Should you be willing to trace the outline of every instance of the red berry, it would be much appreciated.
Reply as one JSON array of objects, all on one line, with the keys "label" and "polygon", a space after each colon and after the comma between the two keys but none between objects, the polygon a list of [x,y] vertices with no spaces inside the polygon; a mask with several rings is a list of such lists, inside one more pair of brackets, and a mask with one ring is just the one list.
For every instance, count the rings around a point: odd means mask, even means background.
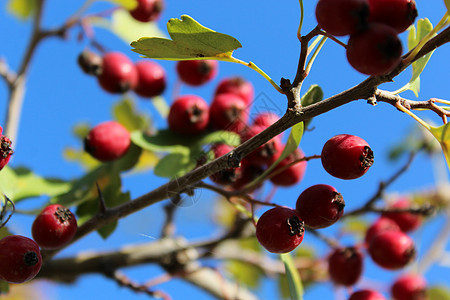
[{"label": "red berry", "polygon": [[199,86],[213,79],[217,75],[218,64],[216,60],[186,60],[184,61],[179,61],[176,66],[177,72],[181,80],[185,83],[189,85],[195,86]]},{"label": "red berry", "polygon": [[[274,161],[274,157],[276,157],[282,151],[283,147],[280,137],[276,136],[270,140],[253,151],[247,156],[249,160],[251,160],[253,164],[263,166],[268,164],[269,162]],[[263,131],[268,127],[259,125],[253,125],[246,128],[242,135],[242,142],[246,141],[255,136]]]},{"label": "red berry", "polygon": [[[299,160],[305,156],[301,149],[297,148],[294,152],[289,155],[284,159],[273,169],[272,173],[277,174],[270,177],[270,181],[274,184],[280,186],[291,186],[300,182],[303,177],[305,173],[307,164],[306,160],[298,162],[288,167],[287,166],[295,161]],[[282,153],[278,153],[277,158],[280,154]]]},{"label": "red berry", "polygon": [[77,222],[75,217],[70,210],[59,204],[53,204],[45,207],[39,215],[37,216],[32,225],[32,235],[37,244],[43,249],[56,249],[61,247],[70,242],[74,236],[77,230]]},{"label": "red berry", "polygon": [[375,221],[367,230],[365,236],[365,242],[368,246],[369,245],[372,239],[377,235],[382,232],[387,231],[399,231],[401,230],[399,226],[392,220],[388,218],[384,217],[381,217]]},{"label": "red berry", "polygon": [[7,137],[2,134],[3,129],[0,125],[0,170],[4,168],[8,163],[10,159],[11,156],[14,152],[11,147],[12,141]]},{"label": "red berry", "polygon": [[361,138],[353,135],[342,134],[333,137],[326,142],[322,149],[321,158],[322,164],[325,170],[332,176],[343,179],[354,179],[359,177],[366,173],[373,163],[374,159],[373,153],[367,142]]},{"label": "red berry", "polygon": [[259,113],[254,119],[253,124],[255,125],[259,125],[267,127],[271,126],[273,124],[281,118],[276,114],[271,112],[262,112],[264,113]]},{"label": "red berry", "polygon": [[247,105],[249,105],[252,103],[254,96],[254,88],[251,82],[248,81],[241,77],[235,76],[237,77],[232,77],[226,78],[220,81],[216,89],[215,94],[216,95],[224,93],[230,93],[235,94],[242,98]]},{"label": "red berry", "polygon": [[[261,166],[252,164],[252,163],[246,156],[241,162],[241,176],[235,180],[236,181],[232,184],[232,188],[235,190],[239,190],[251,182],[259,176],[264,172],[264,168]],[[255,189],[261,186],[262,182],[253,188],[255,188]]]},{"label": "red berry", "polygon": [[130,11],[131,16],[136,20],[142,22],[147,22],[154,21],[158,19],[164,7],[164,1],[162,0],[137,0],[138,3],[136,8]]},{"label": "red berry", "polygon": [[317,4],[315,14],[316,12],[316,18],[320,27],[327,32],[336,36],[342,36],[356,32],[366,26],[367,20],[369,13],[369,4],[367,0],[320,0]]},{"label": "red berry", "polygon": [[[383,213],[383,216],[392,220],[399,226],[402,231],[407,232],[411,231],[417,228],[421,225],[422,221],[422,216],[418,214],[415,214],[407,212],[390,212],[388,213]],[[390,208],[397,209],[404,209],[412,207],[411,201],[407,198],[401,198],[394,203]]]},{"label": "red berry", "polygon": [[166,75],[164,69],[157,63],[152,61],[146,60],[142,60],[135,64],[138,74],[138,82],[134,90],[137,94],[143,97],[149,98],[157,96],[162,94],[166,87]]},{"label": "red berry", "polygon": [[42,259],[39,247],[33,240],[23,236],[17,235],[9,235],[0,240],[0,279],[4,280],[11,283],[22,283],[30,280],[34,278],[40,270],[42,263]]},{"label": "red berry", "polygon": [[350,286],[355,284],[359,279],[362,273],[363,269],[363,255],[357,248],[353,247],[347,247],[345,248],[338,248],[334,250],[328,259],[328,272],[333,283],[339,285]]},{"label": "red berry", "polygon": [[386,300],[386,299],[383,295],[376,291],[367,289],[365,290],[361,290],[357,291],[350,295],[350,296],[349,300]]},{"label": "red berry", "polygon": [[382,75],[387,73],[400,63],[402,51],[402,45],[396,31],[392,28],[386,25],[377,23],[369,23],[368,27],[364,30],[354,34],[350,35],[348,42],[346,53],[348,61],[352,67],[363,74],[372,75]]},{"label": "red berry", "polygon": [[[211,180],[218,184],[225,185],[229,185],[234,183],[237,179],[241,177],[241,168],[240,167],[236,168],[232,168],[224,169],[210,176]],[[215,144],[212,148],[213,153],[215,158],[218,158],[232,151],[235,148],[226,144]]]},{"label": "red berry", "polygon": [[103,162],[115,160],[125,155],[131,144],[130,133],[120,123],[113,121],[106,121],[92,128],[84,140],[84,149],[95,158]]},{"label": "red berry", "polygon": [[318,184],[310,187],[303,191],[299,196],[296,203],[296,208],[299,215],[307,227],[318,229],[327,227],[333,224],[340,219],[344,212],[345,202],[342,196],[334,187],[323,184]]},{"label": "red berry", "polygon": [[204,131],[207,127],[209,123],[209,112],[208,105],[205,100],[198,96],[192,95],[185,95],[176,99],[171,105],[168,117],[168,124],[170,129],[174,132],[181,134],[195,135]]},{"label": "red berry", "polygon": [[413,240],[406,234],[401,231],[384,231],[375,236],[371,241],[368,248],[368,251],[373,261],[378,265],[386,269],[399,269],[404,267],[412,261],[415,257],[416,252]]},{"label": "red berry", "polygon": [[109,52],[103,56],[102,63],[102,71],[97,78],[99,83],[103,89],[111,93],[123,93],[129,90],[134,88],[137,84],[138,80],[138,74],[135,66],[131,60],[124,54],[119,52]]},{"label": "red berry", "polygon": [[414,0],[369,0],[370,13],[369,16],[369,22],[376,22],[385,24],[395,29],[399,33],[405,31],[414,21],[418,14],[416,7],[416,4]]},{"label": "red berry", "polygon": [[231,93],[225,93],[216,95],[211,103],[209,117],[212,127],[216,129],[232,131],[237,133],[241,133],[245,128],[247,123],[248,117],[248,108],[246,104],[242,98]]},{"label": "red berry", "polygon": [[397,278],[391,287],[391,294],[395,300],[424,300],[428,299],[426,294],[426,290],[427,284],[425,280],[422,275],[416,274],[404,274]]},{"label": "red berry", "polygon": [[304,225],[295,210],[285,207],[275,207],[265,212],[259,219],[256,226],[256,236],[261,245],[270,252],[275,253],[286,253],[293,250],[302,242],[304,235]]}]

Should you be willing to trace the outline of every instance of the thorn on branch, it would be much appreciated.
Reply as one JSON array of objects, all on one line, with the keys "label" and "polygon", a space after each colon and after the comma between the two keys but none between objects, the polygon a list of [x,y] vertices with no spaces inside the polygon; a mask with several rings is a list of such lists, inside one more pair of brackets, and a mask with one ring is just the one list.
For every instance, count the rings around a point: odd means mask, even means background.
[{"label": "thorn on branch", "polygon": [[99,182],[96,182],[96,186],[99,198],[99,215],[101,216],[105,216],[107,211],[107,208],[106,203],[103,196],[102,192],[98,183]]}]

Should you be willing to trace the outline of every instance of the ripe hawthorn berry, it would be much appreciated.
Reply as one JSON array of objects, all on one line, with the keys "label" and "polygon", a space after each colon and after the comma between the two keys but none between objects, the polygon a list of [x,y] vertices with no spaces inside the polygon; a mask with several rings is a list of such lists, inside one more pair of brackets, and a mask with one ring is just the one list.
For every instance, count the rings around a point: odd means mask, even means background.
[{"label": "ripe hawthorn berry", "polygon": [[274,253],[286,253],[293,250],[302,242],[304,235],[304,224],[303,222],[295,210],[285,207],[275,207],[265,212],[259,219],[256,226],[256,236],[260,244],[268,251]]},{"label": "ripe hawthorn berry", "polygon": [[[241,172],[241,176],[236,179],[231,186],[233,190],[239,190],[243,188],[259,176],[264,172],[264,167],[258,165],[254,165],[248,158],[249,157],[245,157],[241,162],[241,167],[240,165]],[[254,187],[254,190],[262,185],[262,181],[259,184]]]},{"label": "ripe hawthorn berry", "polygon": [[[283,147],[281,139],[279,136],[276,136],[253,151],[247,156],[249,160],[251,160],[253,164],[263,166],[269,164],[273,161],[276,156],[282,151]],[[260,125],[251,125],[245,129],[245,131],[241,134],[242,138],[242,142],[244,142],[255,136],[263,131],[268,127]]]},{"label": "ripe hawthorn berry", "polygon": [[42,259],[39,247],[36,242],[29,238],[18,235],[9,235],[0,240],[0,279],[4,280],[11,283],[22,283],[32,279],[39,273],[42,263]]},{"label": "ripe hawthorn berry", "polygon": [[338,221],[343,214],[345,205],[345,202],[341,194],[332,186],[324,184],[318,184],[310,187],[303,191],[299,196],[296,203],[296,209],[299,215],[304,222],[305,226],[316,229],[328,227]]},{"label": "ripe hawthorn berry", "polygon": [[[242,171],[240,167],[236,168],[230,168],[224,169],[210,176],[210,179],[214,182],[221,185],[230,185],[232,184],[241,177],[241,171]],[[235,148],[227,144],[216,144],[212,146],[213,155],[214,153],[214,158],[218,158],[232,151]]]},{"label": "ripe hawthorn berry", "polygon": [[185,95],[177,98],[171,105],[168,116],[168,123],[170,130],[176,133],[181,134],[195,135],[204,131],[207,127],[209,123],[209,110],[208,105],[204,99],[195,95]]},{"label": "ripe hawthorn berry", "polygon": [[215,60],[187,60],[183,61],[177,61],[176,69],[180,79],[185,83],[192,86],[199,86],[211,80],[216,76],[218,68],[218,62]]},{"label": "ripe hawthorn berry", "polygon": [[376,291],[367,289],[363,289],[365,290],[360,290],[355,292],[350,295],[349,300],[386,300],[386,299],[383,295]]},{"label": "ripe hawthorn berry", "polygon": [[416,7],[416,4],[414,0],[368,0],[370,9],[369,18],[369,22],[374,22],[386,24],[394,29],[399,33],[404,31],[412,24],[413,24],[418,14]]},{"label": "ripe hawthorn berry", "polygon": [[13,151],[11,146],[12,142],[10,139],[2,134],[3,130],[3,129],[0,125],[0,170],[2,170],[8,163],[10,159],[10,158],[14,151]]},{"label": "ripe hawthorn berry", "polygon": [[384,24],[376,23],[369,23],[366,29],[350,35],[347,46],[346,54],[348,61],[352,67],[363,74],[372,75],[382,75],[387,73],[397,66],[401,59],[402,49],[402,45],[396,31],[392,28]]},{"label": "ripe hawthorn berry", "polygon": [[226,78],[219,82],[217,86],[215,91],[215,95],[226,93],[230,93],[235,94],[242,98],[247,105],[249,105],[252,103],[254,96],[254,88],[251,82],[248,81],[243,78],[238,76],[233,76],[235,77],[230,77]]},{"label": "ripe hawthorn berry", "polygon": [[157,96],[162,94],[166,87],[166,75],[164,70],[161,65],[155,62],[148,60],[141,60],[135,64],[138,74],[138,82],[134,90],[135,93],[142,97],[149,98]]},{"label": "ripe hawthorn berry", "polygon": [[321,0],[317,3],[315,12],[318,23],[321,28],[332,35],[341,36],[354,33],[360,30],[366,26],[368,15],[369,17],[369,4],[367,0]]},{"label": "ripe hawthorn berry", "polygon": [[154,21],[158,19],[164,7],[164,0],[137,0],[138,4],[133,10],[129,11],[130,15],[136,20],[142,22],[147,22]]},{"label": "ripe hawthorn berry", "polygon": [[[420,226],[422,222],[422,216],[418,214],[414,214],[409,212],[387,212],[382,214],[383,216],[390,219],[396,223],[400,228],[403,232],[408,232],[412,231]],[[389,207],[395,209],[405,209],[411,207],[412,205],[411,201],[407,198],[400,198],[394,203]]]},{"label": "ripe hawthorn berry", "polygon": [[428,299],[426,293],[427,284],[423,276],[416,274],[411,273],[409,274],[404,274],[396,279],[391,287],[391,294],[395,300],[424,300]]},{"label": "ripe hawthorn berry", "polygon": [[[306,169],[307,164],[306,160],[298,162],[294,164],[290,165],[292,163],[304,157],[305,156],[301,149],[297,147],[297,149],[281,161],[279,163],[272,171],[273,176],[270,177],[270,181],[274,184],[278,186],[291,186],[301,181],[304,176]],[[276,156],[278,158],[281,154],[281,150]]]},{"label": "ripe hawthorn berry", "polygon": [[100,85],[105,91],[112,93],[124,93],[130,89],[134,89],[138,82],[138,73],[135,66],[131,60],[124,54],[119,52],[109,52],[104,55],[102,59],[102,71],[97,78]]},{"label": "ripe hawthorn berry", "polygon": [[92,128],[84,140],[84,147],[85,151],[98,160],[104,162],[115,160],[125,155],[131,144],[130,135],[126,128],[119,123],[114,121],[106,121]]},{"label": "ripe hawthorn berry", "polygon": [[259,125],[267,127],[271,126],[273,124],[281,118],[276,114],[272,112],[263,112],[258,114],[257,114],[254,119],[253,122],[254,125]]},{"label": "ripe hawthorn berry", "polygon": [[355,284],[359,279],[362,273],[363,269],[363,255],[360,250],[355,247],[347,247],[343,248],[338,248],[334,250],[328,258],[328,271],[330,278],[333,282],[338,285],[350,286]]},{"label": "ripe hawthorn berry", "polygon": [[354,135],[344,134],[340,134],[329,139],[324,145],[321,154],[321,161],[324,168],[330,175],[342,179],[355,179],[365,174],[372,165],[374,160],[373,152],[366,141],[359,137]]},{"label": "ripe hawthorn berry", "polygon": [[402,268],[409,264],[415,257],[416,253],[414,242],[408,235],[401,231],[385,231],[374,236],[369,245],[368,252],[375,263],[381,267],[393,270]]},{"label": "ripe hawthorn berry", "polygon": [[248,108],[246,104],[242,98],[232,93],[223,93],[215,96],[210,106],[209,117],[211,125],[215,129],[231,131],[238,133],[242,133],[246,126],[248,119]]},{"label": "ripe hawthorn berry", "polygon": [[368,246],[369,245],[372,239],[377,235],[382,232],[387,231],[401,231],[400,227],[392,220],[388,218],[384,217],[379,217],[366,231],[365,238],[365,242]]},{"label": "ripe hawthorn berry", "polygon": [[35,219],[32,225],[32,235],[37,244],[43,249],[56,249],[61,247],[70,242],[74,236],[77,230],[77,223],[76,218],[69,209],[59,204],[53,204],[45,207]]}]

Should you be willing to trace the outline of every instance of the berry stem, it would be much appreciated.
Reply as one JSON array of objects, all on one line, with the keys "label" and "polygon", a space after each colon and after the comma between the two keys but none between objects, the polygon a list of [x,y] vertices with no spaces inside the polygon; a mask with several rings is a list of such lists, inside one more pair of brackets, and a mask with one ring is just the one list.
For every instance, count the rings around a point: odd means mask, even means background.
[{"label": "berry stem", "polygon": [[278,84],[275,83],[272,78],[268,75],[254,63],[250,61],[248,63],[239,59],[232,57],[228,58],[233,62],[241,64],[246,66],[254,70],[264,77],[277,91],[283,94],[284,93],[283,91]]},{"label": "berry stem", "polygon": [[301,30],[303,25],[304,15],[304,10],[303,1],[301,0],[299,0],[300,10],[300,20],[298,29],[297,33],[297,37],[301,42]]}]

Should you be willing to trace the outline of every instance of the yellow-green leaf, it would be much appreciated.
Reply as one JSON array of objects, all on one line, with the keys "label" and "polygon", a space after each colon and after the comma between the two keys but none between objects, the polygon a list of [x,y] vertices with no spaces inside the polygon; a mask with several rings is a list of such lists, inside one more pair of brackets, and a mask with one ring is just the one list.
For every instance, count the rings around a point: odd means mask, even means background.
[{"label": "yellow-green leaf", "polygon": [[431,125],[430,131],[435,138],[437,139],[440,144],[446,159],[447,165],[450,170],[450,127],[449,123],[446,124],[439,127],[432,127]]},{"label": "yellow-green leaf", "polygon": [[37,8],[37,0],[9,0],[7,8],[9,12],[18,18],[24,20],[29,18]]},{"label": "yellow-green leaf", "polygon": [[172,40],[163,38],[153,37],[143,37],[138,40],[131,43],[132,50],[149,58],[172,60],[216,59],[225,60],[234,60],[231,53],[242,46],[238,40],[228,35],[217,32],[203,26],[191,17],[187,15],[182,15],[180,19],[173,18],[168,21],[167,26],[168,32]]},{"label": "yellow-green leaf", "polygon": [[295,267],[294,262],[290,254],[288,253],[283,253],[285,254],[280,254],[280,257],[283,262],[285,266],[286,274],[288,281],[289,288],[291,299],[292,300],[302,300],[303,298],[303,288],[302,283],[299,272],[298,271]]},{"label": "yellow-green leaf", "polygon": [[447,9],[447,14],[450,15],[450,0],[444,0],[445,5]]},{"label": "yellow-green leaf", "polygon": [[117,5],[121,6],[127,10],[133,10],[138,5],[138,1],[136,0],[107,0],[107,1]]}]

